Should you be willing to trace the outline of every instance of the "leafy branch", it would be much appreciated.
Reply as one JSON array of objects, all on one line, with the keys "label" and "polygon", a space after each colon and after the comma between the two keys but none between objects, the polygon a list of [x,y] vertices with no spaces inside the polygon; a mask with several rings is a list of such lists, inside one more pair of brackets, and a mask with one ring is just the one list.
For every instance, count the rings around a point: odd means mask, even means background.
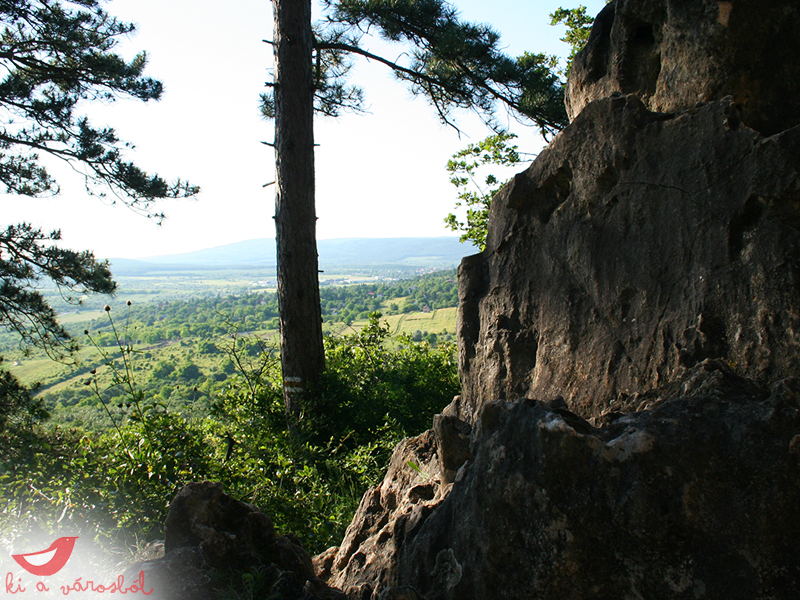
[{"label": "leafy branch", "polygon": [[[363,111],[363,89],[347,85],[346,78],[352,65],[348,57],[354,56],[381,63],[390,69],[398,79],[408,82],[413,93],[426,97],[444,123],[457,129],[452,114],[455,109],[475,110],[494,131],[500,129],[495,117],[498,104],[504,106],[519,120],[534,124],[546,136],[552,135],[568,124],[563,102],[563,83],[555,69],[557,58],[543,54],[526,53],[514,59],[501,51],[499,34],[486,25],[476,25],[462,21],[455,8],[442,0],[391,1],[383,0],[325,0],[326,18],[314,26],[314,87],[316,112],[328,116],[338,116],[342,110]],[[409,58],[405,63],[378,55],[364,46],[365,39],[374,31],[385,40],[403,46],[401,55]],[[271,89],[262,95],[262,114],[268,118],[274,118],[274,97]]]},{"label": "leafy branch", "polygon": [[478,179],[477,169],[487,165],[495,165],[505,167],[514,166],[524,161],[516,145],[509,145],[510,141],[516,138],[514,134],[503,132],[489,136],[480,142],[470,145],[453,156],[447,164],[447,171],[451,174],[450,181],[459,192],[455,206],[466,208],[465,220],[461,220],[452,212],[445,219],[446,225],[453,231],[462,231],[460,242],[471,242],[482,251],[485,247],[489,215],[492,199],[505,183],[491,173],[485,176],[482,182]]},{"label": "leafy branch", "polygon": [[39,0],[12,0],[0,6],[0,24],[4,26],[0,39],[0,70],[6,74],[0,81],[0,180],[9,193],[33,196],[59,193],[58,185],[39,161],[40,152],[67,162],[84,175],[87,192],[101,196],[111,194],[136,210],[160,220],[164,214],[151,212],[152,203],[159,198],[186,197],[198,194],[199,188],[179,180],[169,183],[157,175],[151,175],[122,157],[123,150],[132,148],[131,144],[120,142],[112,128],[94,128],[85,116],[76,115],[77,106],[86,100],[110,102],[122,97],[132,97],[143,101],[158,100],[164,90],[161,82],[142,75],[148,59],[143,51],[127,62],[113,51],[119,38],[135,31],[134,25],[120,22],[103,11],[98,0],[77,0],[58,2]]}]

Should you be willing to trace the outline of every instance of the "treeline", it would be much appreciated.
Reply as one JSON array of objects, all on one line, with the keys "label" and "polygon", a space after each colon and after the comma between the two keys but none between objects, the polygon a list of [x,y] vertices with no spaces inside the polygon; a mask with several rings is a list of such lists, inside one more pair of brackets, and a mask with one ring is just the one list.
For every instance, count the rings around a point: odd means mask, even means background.
[{"label": "treeline", "polygon": [[[255,293],[245,295],[208,298],[199,298],[183,301],[149,303],[142,306],[131,306],[124,322],[117,325],[124,326],[137,344],[151,345],[166,341],[196,337],[209,340],[233,331],[250,332],[278,329],[278,305],[276,293]],[[370,314],[376,311],[389,315],[453,307],[458,305],[457,281],[454,270],[433,273],[407,280],[321,288],[321,303],[323,320],[327,322],[349,324],[357,320],[366,320]],[[117,343],[107,319],[97,319],[88,325],[88,330],[97,344],[104,346],[113,346]],[[72,333],[79,335],[81,331],[77,330]]]},{"label": "treeline", "polygon": [[386,315],[390,315],[458,306],[458,295],[455,271],[450,271],[433,273],[413,279],[397,282],[326,288],[321,289],[321,302],[323,318],[329,321],[337,321],[347,323],[357,319],[366,319],[371,312],[379,310]]},{"label": "treeline", "polygon": [[[71,331],[83,346],[96,350],[84,355],[82,365],[61,380],[49,382],[39,393],[56,422],[73,425],[87,425],[98,418],[98,410],[105,414],[101,422],[111,427],[114,419],[122,420],[128,411],[126,386],[114,384],[114,371],[130,369],[138,387],[146,396],[189,417],[202,417],[207,414],[214,397],[223,392],[237,372],[258,369],[264,357],[277,352],[278,309],[276,294],[264,292],[235,296],[156,302],[113,309],[104,316]],[[323,319],[329,323],[349,324],[356,320],[365,320],[374,312],[389,315],[457,306],[457,287],[454,270],[434,273],[407,280],[322,288]],[[409,339],[414,342],[424,341],[435,348],[443,339],[434,333],[416,331]],[[122,352],[123,347],[132,348],[125,364]]]}]

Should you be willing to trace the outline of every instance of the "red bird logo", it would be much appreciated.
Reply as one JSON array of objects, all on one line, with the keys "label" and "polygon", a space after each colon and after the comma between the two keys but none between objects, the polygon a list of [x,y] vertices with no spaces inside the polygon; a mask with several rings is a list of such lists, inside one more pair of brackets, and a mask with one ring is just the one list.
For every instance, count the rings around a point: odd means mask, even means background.
[{"label": "red bird logo", "polygon": [[47,549],[32,553],[12,555],[15,561],[23,568],[30,573],[36,576],[49,576],[58,572],[66,563],[69,559],[73,550],[75,542],[79,537],[61,537],[54,541]]}]

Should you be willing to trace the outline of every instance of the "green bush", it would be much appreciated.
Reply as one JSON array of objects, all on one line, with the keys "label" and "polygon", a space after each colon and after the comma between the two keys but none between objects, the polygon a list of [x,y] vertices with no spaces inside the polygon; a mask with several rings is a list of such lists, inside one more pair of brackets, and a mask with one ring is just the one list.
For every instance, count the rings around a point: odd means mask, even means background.
[{"label": "green bush", "polygon": [[399,348],[390,341],[387,327],[376,312],[360,333],[326,340],[327,371],[318,386],[308,392],[300,426],[290,435],[284,412],[278,359],[266,352],[258,367],[228,378],[223,391],[214,396],[208,417],[188,419],[168,410],[162,402],[163,389],[148,399],[133,379],[132,347],[123,345],[119,367],[107,367],[112,386],[102,390],[95,374],[86,382],[111,424],[101,434],[80,428],[48,427],[30,420],[17,422],[0,432],[0,483],[4,490],[0,516],[0,535],[6,539],[23,529],[56,530],[68,524],[84,535],[117,543],[160,536],[169,502],[185,483],[206,479],[221,481],[230,495],[255,504],[271,516],[279,529],[297,533],[311,553],[339,543],[365,489],[379,481],[395,444],[404,436],[417,434],[430,426],[432,414],[441,410],[458,391],[454,345],[441,343],[437,348],[402,337]]},{"label": "green bush", "polygon": [[415,435],[430,427],[432,415],[442,410],[459,391],[456,350],[454,344],[442,344],[435,348],[426,343],[415,343],[407,336],[400,336],[400,347],[390,348],[388,324],[380,322],[381,313],[373,313],[364,328],[356,334],[326,338],[326,371],[319,390],[311,395],[312,399],[305,411],[306,428],[319,444],[333,440],[345,440],[352,446],[371,443],[384,435],[388,427],[398,436]]},{"label": "green bush", "polygon": [[123,425],[105,434],[94,435],[81,429],[47,428],[39,426],[12,429],[5,432],[0,442],[5,451],[0,462],[0,484],[4,488],[2,513],[5,517],[0,530],[33,528],[54,531],[67,524],[79,530],[80,534],[115,542],[124,537],[158,537],[161,533],[167,507],[178,490],[188,482],[216,476],[213,452],[209,452],[207,429],[205,423],[191,423],[180,417],[155,408],[146,411],[145,419],[131,418]]}]

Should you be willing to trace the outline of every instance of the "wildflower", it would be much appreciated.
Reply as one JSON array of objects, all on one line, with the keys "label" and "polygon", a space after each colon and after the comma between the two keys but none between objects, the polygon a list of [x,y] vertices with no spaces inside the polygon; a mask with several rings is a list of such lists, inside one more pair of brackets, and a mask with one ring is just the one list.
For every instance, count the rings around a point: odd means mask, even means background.
[{"label": "wildflower", "polygon": [[126,303],[128,307],[129,305],[129,308],[132,304],[132,303],[129,299]]},{"label": "wildflower", "polygon": [[104,307],[104,311],[106,312],[110,312],[111,310],[111,309],[110,305],[106,304]]}]

